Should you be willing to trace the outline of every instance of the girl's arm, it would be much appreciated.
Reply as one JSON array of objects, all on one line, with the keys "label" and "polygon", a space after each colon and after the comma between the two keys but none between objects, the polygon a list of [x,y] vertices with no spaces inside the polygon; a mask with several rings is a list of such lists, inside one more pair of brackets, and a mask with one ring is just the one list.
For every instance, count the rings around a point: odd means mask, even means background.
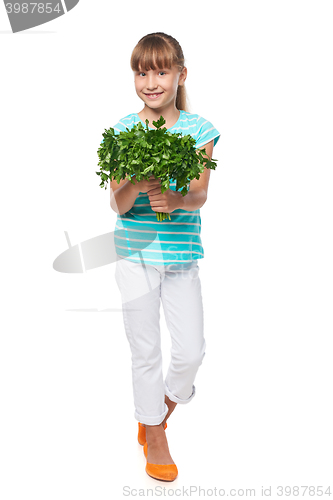
[{"label": "girl's arm", "polygon": [[132,207],[139,192],[137,188],[137,184],[133,185],[132,183],[125,179],[120,180],[119,184],[113,179],[110,183],[110,205],[113,211],[120,215],[121,215],[130,210]]},{"label": "girl's arm", "polygon": [[160,185],[160,181],[151,177],[150,180],[143,180],[138,183],[135,179],[135,184],[133,184],[129,181],[125,179],[120,180],[119,185],[114,178],[110,183],[110,206],[117,214],[121,215],[125,213],[131,209],[137,197],[140,192],[148,192],[152,189]]},{"label": "girl's arm", "polygon": [[[180,208],[187,211],[193,211],[198,209],[202,207],[207,200],[208,192],[208,187],[210,175],[210,169],[205,168],[201,175],[200,175],[199,179],[193,179],[190,183],[190,187],[188,193],[184,196],[181,195],[180,204]],[[212,140],[204,146],[198,149],[205,149],[208,157],[212,159],[214,140]]]}]

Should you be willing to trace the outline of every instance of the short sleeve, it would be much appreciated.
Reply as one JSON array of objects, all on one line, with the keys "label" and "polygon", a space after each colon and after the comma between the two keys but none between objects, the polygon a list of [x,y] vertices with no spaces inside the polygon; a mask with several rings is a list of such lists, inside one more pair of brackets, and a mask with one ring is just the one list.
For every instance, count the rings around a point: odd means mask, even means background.
[{"label": "short sleeve", "polygon": [[125,131],[126,131],[126,127],[127,128],[125,124],[120,120],[117,124],[113,126],[116,135],[120,133],[118,132]]},{"label": "short sleeve", "polygon": [[212,140],[214,139],[214,146],[216,145],[220,137],[220,134],[210,121],[204,119],[204,118],[200,117],[198,121],[198,129],[194,137],[196,140],[196,148],[201,148]]}]

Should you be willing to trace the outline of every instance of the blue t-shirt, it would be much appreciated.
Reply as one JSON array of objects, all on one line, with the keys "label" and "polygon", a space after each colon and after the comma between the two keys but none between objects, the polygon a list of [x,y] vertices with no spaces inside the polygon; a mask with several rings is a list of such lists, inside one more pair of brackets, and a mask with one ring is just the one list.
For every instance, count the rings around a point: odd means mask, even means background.
[{"label": "blue t-shirt", "polygon": [[[140,192],[134,203],[133,207],[127,212],[117,217],[114,240],[118,256],[133,262],[143,262],[149,265],[163,265],[186,263],[205,257],[200,235],[201,227],[200,209],[189,211],[178,209],[170,213],[171,221],[167,218],[160,223],[156,217],[156,213],[151,208],[147,193]],[[198,115],[180,110],[180,115],[177,121],[168,131],[185,135],[190,134],[196,141],[196,149],[201,148],[214,139],[214,147],[221,136],[212,123]],[[137,113],[132,113],[123,118],[113,127],[116,134],[131,128],[139,122],[146,126]],[[177,181],[172,181],[169,188],[175,190]]]}]

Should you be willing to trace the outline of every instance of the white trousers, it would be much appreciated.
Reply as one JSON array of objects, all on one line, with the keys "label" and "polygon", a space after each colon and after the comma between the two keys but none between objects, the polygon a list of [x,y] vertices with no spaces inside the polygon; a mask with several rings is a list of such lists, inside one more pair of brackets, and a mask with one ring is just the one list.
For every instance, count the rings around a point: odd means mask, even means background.
[{"label": "white trousers", "polygon": [[[174,402],[184,404],[190,402],[195,394],[194,380],[204,357],[206,344],[203,333],[203,308],[198,263],[194,261],[188,263],[159,266],[131,262],[126,259],[117,260],[115,276],[121,293],[124,325],[132,355],[132,377],[135,412],[134,416],[139,422],[149,425],[158,425],[163,421],[168,411],[168,407],[165,402],[165,394]],[[163,380],[160,328],[160,301],[162,301],[166,323],[171,336],[171,360],[165,380]]]}]

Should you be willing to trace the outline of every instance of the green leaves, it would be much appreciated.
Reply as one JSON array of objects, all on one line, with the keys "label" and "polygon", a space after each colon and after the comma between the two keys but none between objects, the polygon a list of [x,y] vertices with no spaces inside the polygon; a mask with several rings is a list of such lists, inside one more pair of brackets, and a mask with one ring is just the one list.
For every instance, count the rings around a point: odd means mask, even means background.
[{"label": "green leaves", "polygon": [[[165,120],[162,115],[157,121],[153,121],[153,125],[157,128],[159,128],[167,122]],[[146,124],[147,122],[149,120],[146,120]]]},{"label": "green leaves", "polygon": [[195,149],[196,140],[189,134],[183,136],[179,133],[171,133],[163,126],[166,122],[162,115],[157,121],[153,121],[154,129],[149,130],[148,125],[150,121],[146,120],[146,127],[140,122],[133,126],[132,130],[121,131],[118,135],[114,133],[114,129],[110,128],[103,133],[104,140],[97,152],[98,154],[100,171],[95,173],[101,177],[100,187],[107,187],[108,180],[116,179],[117,183],[126,178],[135,184],[131,177],[135,175],[138,181],[143,179],[148,180],[151,175],[161,180],[161,193],[165,192],[169,187],[170,179],[176,180],[176,190],[180,191],[184,197],[187,193],[189,188],[189,182],[195,178],[198,179],[204,168],[204,162],[206,167],[215,170],[217,165],[214,159],[209,160],[203,156],[207,153],[205,149],[199,150]]}]

